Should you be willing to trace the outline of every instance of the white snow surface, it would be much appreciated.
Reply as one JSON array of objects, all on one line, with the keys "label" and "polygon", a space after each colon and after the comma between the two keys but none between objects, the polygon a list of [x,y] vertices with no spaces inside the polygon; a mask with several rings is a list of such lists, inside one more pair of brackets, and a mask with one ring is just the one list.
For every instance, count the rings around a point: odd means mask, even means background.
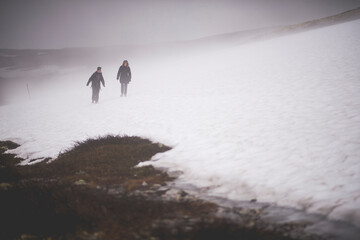
[{"label": "white snow surface", "polygon": [[331,218],[349,221],[360,227],[360,20],[264,41],[213,51],[182,54],[161,58],[154,57],[153,61],[141,61],[141,57],[129,60],[134,79],[129,86],[128,98],[120,98],[120,85],[115,79],[118,66],[102,66],[106,85],[100,93],[100,104],[91,105],[91,89],[84,87],[91,71],[68,74],[59,78],[58,83],[41,96],[26,103],[19,103],[0,107],[0,139],[12,140],[22,145],[11,152],[26,159],[22,164],[28,164],[31,159],[50,157],[55,159],[60,152],[72,147],[75,142],[107,134],[134,135],[143,137],[174,147],[170,151],[155,155],[150,163],[157,167],[163,167],[184,172],[177,181],[182,184],[190,184],[202,189],[201,194],[223,197],[233,200],[248,200],[252,199],[305,209],[310,212],[325,214]]}]

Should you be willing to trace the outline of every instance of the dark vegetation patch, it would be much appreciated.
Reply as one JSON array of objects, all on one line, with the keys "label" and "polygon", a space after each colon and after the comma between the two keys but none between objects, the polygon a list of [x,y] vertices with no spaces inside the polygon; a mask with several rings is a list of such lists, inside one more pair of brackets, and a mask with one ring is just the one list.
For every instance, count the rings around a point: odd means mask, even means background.
[{"label": "dark vegetation patch", "polygon": [[[11,154],[5,154],[3,150],[0,155],[0,239],[153,239],[293,239],[282,235],[275,231],[267,231],[234,222],[216,215],[217,205],[196,199],[187,198],[187,194],[182,192],[169,199],[164,197],[169,190],[166,183],[172,180],[167,174],[159,171],[150,166],[140,167],[135,167],[139,162],[147,160],[157,153],[167,151],[169,147],[136,137],[124,137],[108,136],[103,138],[88,140],[63,153],[55,161],[45,161],[34,165],[22,166],[17,164],[22,160],[16,158]],[[0,142],[0,148],[4,150],[19,147],[11,142]]]},{"label": "dark vegetation patch", "polygon": [[171,180],[166,174],[155,170],[152,166],[140,167],[142,168],[135,167],[138,163],[148,160],[157,153],[166,151],[170,149],[169,147],[152,143],[148,140],[143,139],[136,137],[124,137],[108,136],[100,139],[92,139],[88,140],[83,143],[77,143],[74,148],[60,154],[58,158],[52,162],[46,161],[37,164],[25,166],[16,169],[16,173],[23,178],[32,179],[57,180],[61,180],[62,184],[72,184],[80,180],[80,183],[86,182],[86,185],[94,187],[107,188],[114,184],[117,185],[121,184],[128,191],[136,189],[145,181],[151,184],[156,184],[164,183]]},{"label": "dark vegetation patch", "polygon": [[9,141],[0,141],[0,154],[1,154],[10,149],[15,149],[21,145],[19,145],[13,142]]}]

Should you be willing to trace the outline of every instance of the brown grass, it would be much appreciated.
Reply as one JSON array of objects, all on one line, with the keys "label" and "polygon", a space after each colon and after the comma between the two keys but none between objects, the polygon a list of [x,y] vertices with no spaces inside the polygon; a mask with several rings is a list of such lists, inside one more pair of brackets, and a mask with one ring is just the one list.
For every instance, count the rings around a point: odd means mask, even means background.
[{"label": "brown grass", "polygon": [[[10,154],[0,154],[0,183],[4,185],[0,189],[0,225],[2,229],[0,233],[0,239],[285,239],[273,233],[264,232],[254,229],[243,228],[226,220],[215,217],[216,205],[198,200],[188,201],[168,201],[156,199],[149,199],[131,194],[136,190],[143,191],[150,189],[155,184],[165,184],[172,179],[165,173],[159,171],[150,166],[142,167],[135,167],[139,162],[148,160],[156,153],[167,151],[169,147],[153,143],[148,140],[135,137],[124,137],[109,136],[102,138],[88,140],[61,154],[56,160],[49,163],[44,162],[28,166],[22,166],[16,165],[21,161]],[[190,225],[191,230],[184,230],[183,216],[197,220]],[[0,148],[15,148],[19,145],[8,142],[0,142]],[[152,227],[155,223],[166,220],[171,224]],[[107,189],[121,189],[120,194],[109,194]],[[142,186],[143,181],[147,183],[146,187]],[[172,222],[181,222],[174,226]],[[80,181],[82,185],[75,185]]]}]

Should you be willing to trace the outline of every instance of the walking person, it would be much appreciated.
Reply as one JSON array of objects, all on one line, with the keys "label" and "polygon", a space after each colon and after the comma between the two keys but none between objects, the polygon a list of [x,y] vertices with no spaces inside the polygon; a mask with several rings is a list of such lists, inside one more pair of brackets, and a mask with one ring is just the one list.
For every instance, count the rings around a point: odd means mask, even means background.
[{"label": "walking person", "polygon": [[120,80],[121,86],[121,97],[126,96],[127,94],[127,86],[131,80],[131,72],[128,61],[126,60],[124,60],[122,65],[120,67],[117,74],[117,80],[121,79]]},{"label": "walking person", "polygon": [[101,67],[97,67],[97,71],[93,73],[91,77],[89,79],[86,85],[87,87],[91,81],[92,93],[92,103],[98,103],[99,99],[99,94],[101,86],[100,85],[100,81],[102,84],[104,88],[105,86],[105,82],[103,76],[102,77]]}]

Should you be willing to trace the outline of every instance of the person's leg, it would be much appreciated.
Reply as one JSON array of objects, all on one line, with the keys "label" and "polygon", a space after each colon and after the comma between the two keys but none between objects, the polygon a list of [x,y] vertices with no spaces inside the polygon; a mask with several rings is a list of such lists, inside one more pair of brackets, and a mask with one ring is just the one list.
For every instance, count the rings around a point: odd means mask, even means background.
[{"label": "person's leg", "polygon": [[99,98],[99,89],[97,88],[93,88],[93,99],[92,97],[93,103],[97,103]]},{"label": "person's leg", "polygon": [[125,85],[124,88],[124,93],[126,97],[127,94],[127,88],[128,84],[127,83],[123,84]]},{"label": "person's leg", "polygon": [[121,96],[125,95],[124,94],[124,83],[121,83]]},{"label": "person's leg", "polygon": [[99,99],[99,95],[100,89],[97,89],[96,96],[96,103],[98,103]]},{"label": "person's leg", "polygon": [[95,103],[96,95],[96,88],[93,87],[92,90],[92,103]]}]

